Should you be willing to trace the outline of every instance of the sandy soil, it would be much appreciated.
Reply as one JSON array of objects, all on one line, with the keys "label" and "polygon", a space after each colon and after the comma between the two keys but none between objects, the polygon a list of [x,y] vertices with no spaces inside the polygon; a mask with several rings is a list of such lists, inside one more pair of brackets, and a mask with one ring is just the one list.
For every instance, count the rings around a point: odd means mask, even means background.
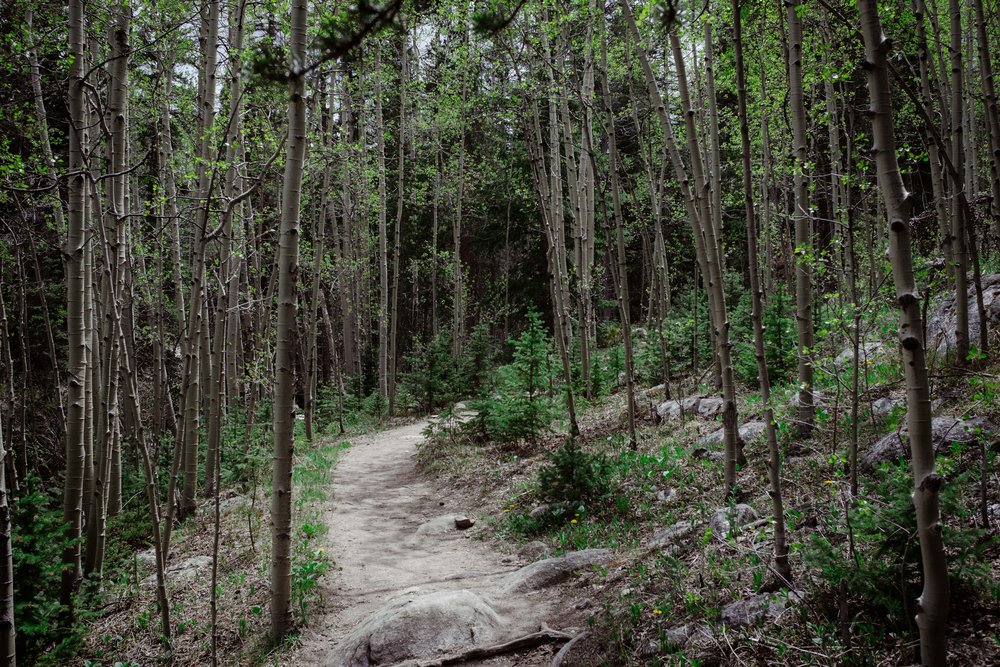
[{"label": "sandy soil", "polygon": [[[328,657],[334,647],[358,623],[398,595],[467,588],[489,599],[510,625],[512,637],[538,630],[542,623],[574,634],[583,623],[565,610],[573,605],[562,603],[560,590],[552,589],[523,596],[500,594],[502,577],[525,564],[521,559],[501,554],[484,541],[474,538],[479,525],[467,531],[451,531],[441,534],[417,534],[421,524],[446,514],[464,514],[476,518],[476,507],[455,506],[461,501],[444,493],[417,470],[414,455],[426,422],[419,422],[360,438],[342,453],[333,477],[333,500],[324,517],[329,526],[328,545],[338,570],[325,577],[323,617],[315,616],[293,656],[291,664],[309,667],[329,666]],[[548,645],[532,651],[469,664],[498,666],[517,665],[548,665],[559,645]]]}]

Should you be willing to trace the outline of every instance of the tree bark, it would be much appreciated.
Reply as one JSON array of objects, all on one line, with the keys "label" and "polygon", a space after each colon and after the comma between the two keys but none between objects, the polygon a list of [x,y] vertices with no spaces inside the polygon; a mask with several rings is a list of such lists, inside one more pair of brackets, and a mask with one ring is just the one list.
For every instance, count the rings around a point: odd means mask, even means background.
[{"label": "tree bark", "polygon": [[860,0],[858,4],[864,41],[873,130],[873,153],[875,157],[880,191],[885,202],[889,225],[889,251],[900,314],[900,341],[907,392],[908,422],[914,484],[913,501],[916,512],[924,581],[923,591],[917,602],[918,610],[916,621],[920,631],[921,664],[936,667],[947,663],[947,623],[950,593],[947,564],[941,532],[939,496],[944,480],[935,470],[935,453],[931,435],[931,411],[919,295],[913,272],[910,239],[911,196],[906,191],[898,166],[886,58],[892,43],[883,35],[875,0]]},{"label": "tree bark", "polygon": [[296,321],[299,219],[302,177],[307,138],[304,66],[306,55],[307,0],[293,0],[291,11],[290,66],[288,85],[288,139],[282,197],[282,209],[278,256],[279,275],[275,375],[273,403],[274,454],[273,458],[271,516],[272,522],[271,587],[270,608],[272,640],[281,642],[291,629],[291,516],[295,373],[293,368],[296,345]]}]

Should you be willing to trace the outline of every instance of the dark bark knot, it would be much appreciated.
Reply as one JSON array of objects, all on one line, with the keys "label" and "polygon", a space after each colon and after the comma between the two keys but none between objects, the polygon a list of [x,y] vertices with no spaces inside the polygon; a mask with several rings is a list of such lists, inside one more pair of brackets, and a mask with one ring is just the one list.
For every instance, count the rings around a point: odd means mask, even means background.
[{"label": "dark bark knot", "polygon": [[937,494],[944,484],[944,478],[939,475],[932,473],[924,478],[920,485],[919,490],[923,492],[927,492],[933,494]]}]

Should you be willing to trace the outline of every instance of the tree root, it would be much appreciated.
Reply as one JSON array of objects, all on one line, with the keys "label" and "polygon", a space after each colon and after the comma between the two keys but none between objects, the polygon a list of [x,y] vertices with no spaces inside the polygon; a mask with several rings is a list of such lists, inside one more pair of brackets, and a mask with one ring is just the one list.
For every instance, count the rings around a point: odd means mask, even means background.
[{"label": "tree root", "polygon": [[539,646],[549,642],[562,641],[574,641],[581,636],[574,637],[566,633],[554,630],[543,623],[539,631],[520,637],[502,644],[483,647],[476,647],[461,653],[453,654],[430,660],[421,660],[403,663],[415,667],[444,667],[448,665],[456,665],[473,660],[493,657],[507,653]]},{"label": "tree root", "polygon": [[590,635],[590,630],[585,630],[577,635],[561,648],[561,649],[555,656],[550,666],[551,667],[562,667],[563,664],[567,659],[574,645],[581,641]]}]

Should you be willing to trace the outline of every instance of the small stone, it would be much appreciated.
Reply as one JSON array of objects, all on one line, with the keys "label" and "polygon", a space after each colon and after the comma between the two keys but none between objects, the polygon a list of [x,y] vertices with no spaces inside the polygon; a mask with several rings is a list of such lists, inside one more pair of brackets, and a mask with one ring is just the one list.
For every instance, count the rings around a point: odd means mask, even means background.
[{"label": "small stone", "polygon": [[694,629],[689,624],[683,625],[668,629],[663,636],[663,647],[668,651],[677,651],[683,648],[687,643]]},{"label": "small stone", "polygon": [[677,491],[673,488],[669,488],[671,489],[657,491],[656,498],[657,502],[670,502],[674,500],[677,495]]},{"label": "small stone", "polygon": [[654,657],[660,652],[660,643],[654,640],[650,640],[644,645],[640,651],[640,658],[647,659]]},{"label": "small stone", "polygon": [[529,513],[529,518],[535,519],[539,519],[545,516],[549,512],[551,508],[550,504],[545,503],[538,506],[532,509]]},{"label": "small stone", "polygon": [[684,520],[676,523],[669,527],[660,530],[653,534],[648,543],[651,546],[657,546],[666,545],[693,532],[695,525],[693,522]]},{"label": "small stone", "polygon": [[475,519],[465,516],[459,516],[454,519],[455,527],[460,530],[464,530],[470,528],[475,525],[476,522]]},{"label": "small stone", "polygon": [[757,519],[758,515],[752,507],[746,504],[738,504],[731,508],[726,507],[716,510],[711,517],[709,522],[714,535],[718,540],[725,541],[733,530],[748,524]]}]

